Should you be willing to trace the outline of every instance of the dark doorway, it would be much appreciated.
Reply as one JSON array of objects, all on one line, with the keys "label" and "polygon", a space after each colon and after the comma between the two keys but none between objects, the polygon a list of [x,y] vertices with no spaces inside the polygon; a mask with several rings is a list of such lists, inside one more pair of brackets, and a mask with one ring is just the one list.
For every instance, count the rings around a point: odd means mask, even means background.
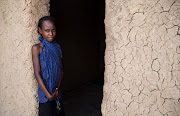
[{"label": "dark doorway", "polygon": [[60,45],[62,49],[63,54],[64,72],[64,78],[62,82],[61,88],[63,100],[64,103],[66,116],[101,116],[101,105],[103,93],[102,91],[104,80],[104,62],[105,40],[104,18],[105,10],[105,0],[50,0],[50,15],[56,19],[57,23],[57,33],[56,40]]}]

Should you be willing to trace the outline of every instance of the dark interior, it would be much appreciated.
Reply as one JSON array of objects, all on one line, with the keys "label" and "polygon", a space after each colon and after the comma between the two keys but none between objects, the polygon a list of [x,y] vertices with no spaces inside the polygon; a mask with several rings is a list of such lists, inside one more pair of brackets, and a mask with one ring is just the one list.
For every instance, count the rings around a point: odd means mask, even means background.
[{"label": "dark interior", "polygon": [[63,53],[64,77],[61,86],[62,98],[64,103],[65,111],[66,116],[101,116],[101,106],[102,98],[103,94],[102,89],[104,81],[104,63],[105,41],[105,31],[104,27],[105,7],[105,0],[50,0],[50,15],[54,17],[56,20],[57,33],[56,40],[60,45]]}]

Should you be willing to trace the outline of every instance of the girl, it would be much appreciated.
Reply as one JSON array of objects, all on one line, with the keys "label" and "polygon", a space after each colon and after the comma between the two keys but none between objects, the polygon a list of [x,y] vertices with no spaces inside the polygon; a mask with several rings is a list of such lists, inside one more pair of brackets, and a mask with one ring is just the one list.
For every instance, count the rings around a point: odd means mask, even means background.
[{"label": "girl", "polygon": [[34,71],[38,84],[38,88],[39,106],[39,116],[56,116],[60,114],[61,116],[64,115],[63,107],[61,105],[60,93],[59,90],[63,74],[62,58],[62,54],[61,49],[57,42],[54,40],[56,35],[56,32],[55,19],[49,16],[45,16],[40,19],[38,23],[38,32],[41,36],[39,37],[40,43],[36,44],[32,46],[32,56]]}]

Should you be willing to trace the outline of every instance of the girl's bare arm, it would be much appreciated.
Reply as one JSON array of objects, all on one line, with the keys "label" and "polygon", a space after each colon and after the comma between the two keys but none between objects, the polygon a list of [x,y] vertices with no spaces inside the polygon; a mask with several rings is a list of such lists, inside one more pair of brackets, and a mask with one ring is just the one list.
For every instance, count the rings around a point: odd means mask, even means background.
[{"label": "girl's bare arm", "polygon": [[57,86],[58,90],[60,88],[61,82],[63,78],[64,71],[63,70],[63,62],[62,64],[63,60],[61,58],[61,76]]},{"label": "girl's bare arm", "polygon": [[58,90],[55,90],[52,94],[52,95],[49,93],[47,89],[41,76],[40,62],[39,59],[40,49],[41,47],[37,44],[33,46],[32,49],[32,58],[34,70],[34,73],[37,81],[40,87],[48,99],[55,99],[58,95]]}]

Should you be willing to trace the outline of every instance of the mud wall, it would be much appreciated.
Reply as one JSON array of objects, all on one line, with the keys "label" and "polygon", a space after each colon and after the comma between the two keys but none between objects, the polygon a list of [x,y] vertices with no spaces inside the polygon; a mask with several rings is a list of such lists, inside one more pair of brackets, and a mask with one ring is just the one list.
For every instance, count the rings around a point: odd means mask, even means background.
[{"label": "mud wall", "polygon": [[133,116],[137,115],[148,116],[180,116],[180,43],[180,0],[106,0],[106,16],[105,20],[106,32],[106,41],[105,64],[105,73],[104,96],[102,106],[102,112],[103,116]]},{"label": "mud wall", "polygon": [[[180,114],[180,88],[180,22],[180,0],[106,0],[106,16],[105,20],[106,30],[106,37],[105,70],[104,99],[103,97],[102,110],[103,116],[131,116],[135,115],[162,116],[160,115],[177,116]],[[0,88],[0,115],[7,116],[19,116],[23,115],[30,116],[38,115],[37,88],[36,90],[37,84],[33,74],[31,55],[31,46],[39,41],[37,41],[36,25],[38,20],[41,16],[48,15],[49,7],[49,0],[1,0],[0,7]]]},{"label": "mud wall", "polygon": [[38,19],[44,15],[48,15],[49,7],[49,0],[1,0],[0,3],[0,116],[33,116],[38,115],[37,88],[36,90],[37,84],[35,78],[33,74],[32,63],[31,52],[31,48],[33,44],[38,42],[38,38],[36,26]]}]

